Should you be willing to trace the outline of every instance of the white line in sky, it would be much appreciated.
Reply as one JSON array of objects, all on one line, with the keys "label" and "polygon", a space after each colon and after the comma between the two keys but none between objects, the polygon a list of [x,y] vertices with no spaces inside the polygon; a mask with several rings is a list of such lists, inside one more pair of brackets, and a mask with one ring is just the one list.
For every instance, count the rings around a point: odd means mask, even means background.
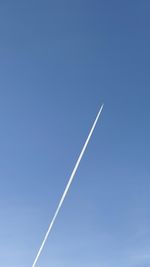
[{"label": "white line in sky", "polygon": [[98,113],[91,129],[84,145],[80,154],[73,170],[70,177],[66,187],[58,205],[48,229],[41,245],[34,261],[32,267],[35,267],[42,251],[45,244],[52,228],[58,214],[64,201],[68,191],[70,187],[74,177],[79,165],[81,160],[83,156],[89,141],[91,137],[96,125],[103,108],[104,105],[102,105]]}]

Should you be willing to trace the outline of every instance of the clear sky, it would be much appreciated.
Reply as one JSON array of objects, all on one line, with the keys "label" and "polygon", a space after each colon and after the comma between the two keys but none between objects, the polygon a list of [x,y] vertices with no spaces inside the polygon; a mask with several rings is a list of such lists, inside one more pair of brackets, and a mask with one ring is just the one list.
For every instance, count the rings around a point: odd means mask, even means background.
[{"label": "clear sky", "polygon": [[120,1],[95,0],[57,1],[39,0],[35,1],[1,0],[0,5],[0,266],[7,267],[31,267],[34,259],[79,153],[100,106],[104,102],[105,106],[103,112],[71,188],[37,266],[42,267],[137,267],[146,267],[150,265],[150,108],[150,1],[146,0]]}]

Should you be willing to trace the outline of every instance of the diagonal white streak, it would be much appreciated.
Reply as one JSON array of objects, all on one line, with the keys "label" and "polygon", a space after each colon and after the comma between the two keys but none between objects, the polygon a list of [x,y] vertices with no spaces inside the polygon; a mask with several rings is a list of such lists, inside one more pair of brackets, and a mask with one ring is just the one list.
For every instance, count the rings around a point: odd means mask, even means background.
[{"label": "diagonal white streak", "polygon": [[35,267],[36,264],[42,251],[45,244],[52,228],[58,214],[64,201],[68,191],[70,187],[74,177],[79,165],[81,160],[83,156],[89,141],[91,137],[96,125],[103,108],[104,105],[102,105],[98,113],[91,129],[84,145],[80,154],[73,170],[70,177],[66,187],[62,196],[59,203],[54,215],[47,231],[42,243],[35,259],[33,263],[32,267]]}]

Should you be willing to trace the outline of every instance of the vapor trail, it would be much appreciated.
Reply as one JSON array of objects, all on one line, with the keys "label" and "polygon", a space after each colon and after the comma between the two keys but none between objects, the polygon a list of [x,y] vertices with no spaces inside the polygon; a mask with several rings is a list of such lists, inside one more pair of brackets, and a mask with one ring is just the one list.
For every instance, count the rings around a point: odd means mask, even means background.
[{"label": "vapor trail", "polygon": [[83,156],[89,141],[91,137],[96,125],[102,110],[104,105],[102,105],[98,113],[91,129],[84,145],[80,154],[73,170],[70,177],[66,187],[58,205],[48,229],[41,245],[34,261],[32,267],[35,267],[36,264],[42,251],[45,244],[52,228],[58,214],[60,210],[65,198],[70,187],[74,177],[79,165],[81,160]]}]

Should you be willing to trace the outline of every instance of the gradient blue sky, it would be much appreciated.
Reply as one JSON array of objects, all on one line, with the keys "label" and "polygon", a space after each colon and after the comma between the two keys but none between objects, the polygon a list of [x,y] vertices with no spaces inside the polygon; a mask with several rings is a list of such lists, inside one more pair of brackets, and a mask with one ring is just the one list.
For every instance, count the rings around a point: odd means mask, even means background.
[{"label": "gradient blue sky", "polygon": [[84,267],[146,267],[150,265],[150,1],[146,0],[106,1],[95,0],[57,1],[40,1],[0,0],[0,7],[0,266],[7,267],[24,267],[31,266],[49,223],[86,137],[101,104],[105,103],[104,110],[69,193],[38,264],[39,267]]}]

